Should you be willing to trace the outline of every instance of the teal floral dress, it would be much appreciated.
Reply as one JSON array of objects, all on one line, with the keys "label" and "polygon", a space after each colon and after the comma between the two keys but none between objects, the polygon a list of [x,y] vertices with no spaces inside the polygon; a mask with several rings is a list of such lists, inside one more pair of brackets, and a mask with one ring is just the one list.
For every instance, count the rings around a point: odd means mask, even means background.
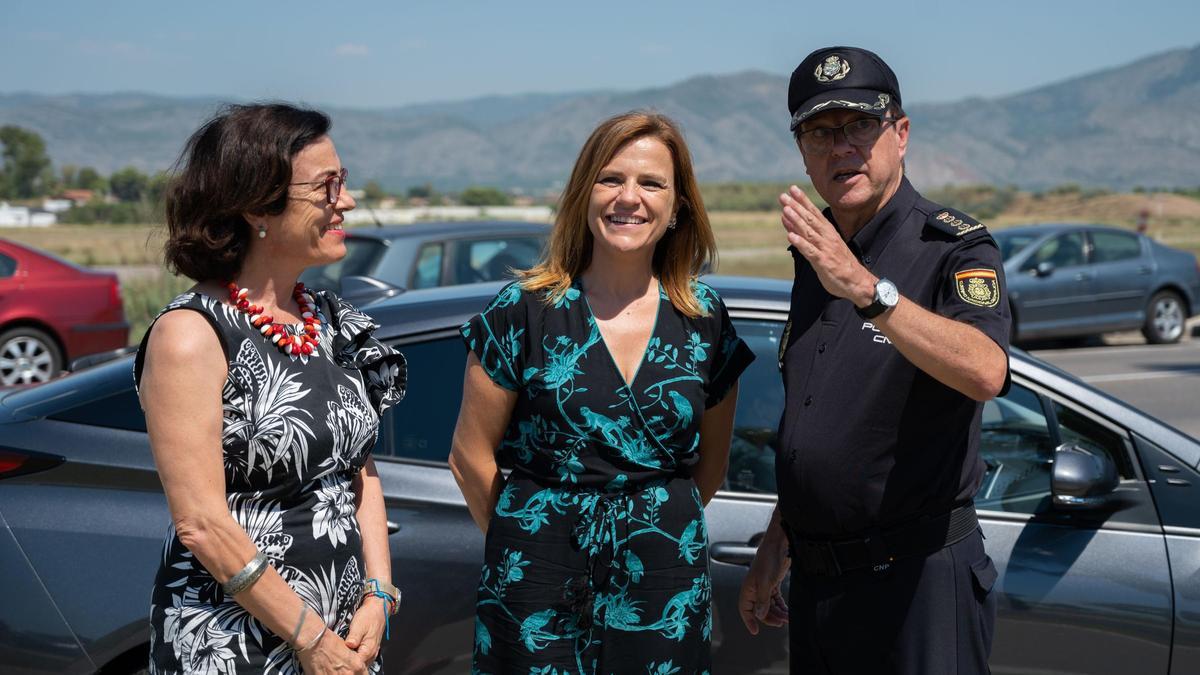
[{"label": "teal floral dress", "polygon": [[542,295],[524,292],[517,282],[504,287],[484,312],[461,326],[463,338],[494,382],[519,394],[498,456],[501,466],[511,469],[487,533],[484,565],[479,582],[473,672],[491,674],[688,674],[709,672],[712,622],[706,528],[700,496],[689,473],[699,460],[699,430],[703,411],[719,403],[754,356],[737,334],[717,293],[698,281],[693,290],[708,315],[693,319],[679,313],[661,290],[654,330],[632,381],[627,385],[608,350],[578,282],[560,301],[547,303]]}]

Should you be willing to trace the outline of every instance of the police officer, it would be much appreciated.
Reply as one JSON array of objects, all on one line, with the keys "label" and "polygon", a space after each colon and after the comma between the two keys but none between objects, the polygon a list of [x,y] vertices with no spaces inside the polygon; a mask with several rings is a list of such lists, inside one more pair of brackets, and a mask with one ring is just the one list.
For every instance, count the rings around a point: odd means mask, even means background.
[{"label": "police officer", "polygon": [[[830,47],[812,52],[792,74],[788,96],[792,130],[813,186],[830,207],[821,211],[795,186],[780,197],[783,224],[795,265],[790,314],[779,357],[787,393],[777,456],[778,504],[743,586],[738,608],[749,631],[788,623],[793,673],[986,673],[995,614],[995,568],[985,552],[972,501],[986,469],[978,453],[981,406],[1007,388],[1010,318],[999,249],[983,225],[966,215],[923,199],[903,174],[910,129],[894,72],[878,55],[860,48]],[[786,604],[779,587],[790,566],[792,575]]]}]

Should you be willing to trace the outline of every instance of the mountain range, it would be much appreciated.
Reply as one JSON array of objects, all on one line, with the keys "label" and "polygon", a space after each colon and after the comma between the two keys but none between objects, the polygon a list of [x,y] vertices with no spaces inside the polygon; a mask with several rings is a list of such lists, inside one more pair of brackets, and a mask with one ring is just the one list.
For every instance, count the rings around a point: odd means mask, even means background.
[{"label": "mountain range", "polygon": [[[471,184],[530,189],[561,187],[587,134],[605,117],[636,108],[652,108],[674,117],[684,128],[701,182],[804,180],[804,167],[787,130],[786,76],[753,71],[694,77],[668,86],[634,91],[587,91],[557,94],[526,94],[368,110],[321,106],[334,120],[333,136],[356,185],[373,178],[391,190],[428,182],[440,189],[456,189]],[[984,183],[1038,189],[1067,183],[1119,189],[1141,186],[1170,188],[1200,186],[1200,48],[1170,51],[1009,96],[907,106],[912,126],[907,172],[919,186]],[[175,98],[139,93],[52,95],[0,93],[0,124],[16,124],[41,133],[55,164],[90,165],[105,173],[130,165],[149,172],[170,168],[189,133],[223,104],[217,97]]]}]

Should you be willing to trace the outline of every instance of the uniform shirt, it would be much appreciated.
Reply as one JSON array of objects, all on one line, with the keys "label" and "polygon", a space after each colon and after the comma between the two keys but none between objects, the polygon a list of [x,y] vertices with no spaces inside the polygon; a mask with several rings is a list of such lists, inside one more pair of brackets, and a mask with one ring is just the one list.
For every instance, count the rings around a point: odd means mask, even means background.
[{"label": "uniform shirt", "polygon": [[[926,515],[936,515],[972,500],[985,471],[978,450],[982,404],[934,380],[907,360],[870,321],[859,316],[850,300],[832,297],[822,286],[810,263],[793,248],[795,275],[788,326],[780,349],[786,396],[776,465],[780,508],[785,522],[795,531],[814,538],[846,536],[895,525]],[[905,178],[890,201],[847,243],[854,254],[874,275],[891,280],[906,299],[943,316],[975,326],[1007,351],[1011,321],[999,249],[982,225],[968,217],[923,199]]]}]

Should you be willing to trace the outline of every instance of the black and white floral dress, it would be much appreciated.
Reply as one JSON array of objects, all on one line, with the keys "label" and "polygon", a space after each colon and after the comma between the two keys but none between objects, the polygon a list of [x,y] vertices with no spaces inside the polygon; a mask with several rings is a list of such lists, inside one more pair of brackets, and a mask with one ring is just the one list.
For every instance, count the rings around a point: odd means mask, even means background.
[{"label": "black and white floral dress", "polygon": [[[331,293],[313,293],[321,324],[319,351],[303,359],[287,356],[251,325],[250,317],[216,298],[190,291],[173,300],[163,311],[193,310],[208,318],[220,339],[228,360],[228,375],[222,391],[223,421],[222,441],[228,510],[287,583],[333,631],[344,637],[359,603],[364,564],[352,480],[366,462],[377,436],[380,413],[403,398],[406,381],[405,357],[371,336],[377,326],[371,319]],[[291,647],[224,593],[221,586],[180,541],[172,525],[168,532],[152,595],[150,673],[300,673],[300,666]],[[139,381],[147,342],[144,338],[135,363],[135,381]],[[371,672],[382,670],[377,659]]]}]

